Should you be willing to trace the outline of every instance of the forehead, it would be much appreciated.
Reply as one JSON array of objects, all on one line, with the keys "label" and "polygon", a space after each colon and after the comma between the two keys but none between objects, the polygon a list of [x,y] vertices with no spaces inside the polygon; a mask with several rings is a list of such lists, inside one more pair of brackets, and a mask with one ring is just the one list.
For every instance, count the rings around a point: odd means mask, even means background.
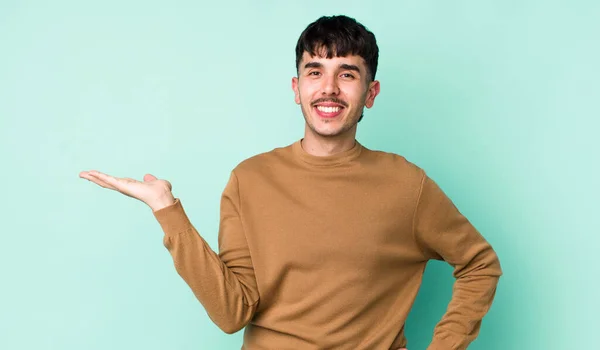
[{"label": "forehead", "polygon": [[302,70],[307,63],[312,62],[316,62],[320,63],[325,67],[337,67],[341,64],[355,65],[363,68],[366,64],[363,58],[357,55],[335,56],[331,58],[327,58],[325,54],[321,53],[313,56],[308,52],[304,51],[302,58],[300,62],[300,69]]}]

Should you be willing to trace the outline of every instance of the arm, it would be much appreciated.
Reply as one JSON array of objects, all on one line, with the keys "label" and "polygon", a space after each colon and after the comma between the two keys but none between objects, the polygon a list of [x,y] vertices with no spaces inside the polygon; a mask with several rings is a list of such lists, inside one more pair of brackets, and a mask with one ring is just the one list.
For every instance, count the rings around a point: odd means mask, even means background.
[{"label": "arm", "polygon": [[219,254],[215,253],[190,222],[178,198],[169,206],[153,212],[165,234],[163,242],[173,259],[176,270],[188,285],[204,307],[209,317],[220,329],[229,334],[235,333],[247,325],[253,316],[259,301],[259,296],[249,249],[240,218],[240,208],[237,179],[233,171],[221,198],[219,234]]},{"label": "arm", "polygon": [[482,319],[488,311],[495,295],[497,284],[502,272],[498,258],[492,247],[464,216],[460,212],[434,181],[424,174],[414,219],[414,231],[415,237],[427,259],[445,260],[454,268],[453,274],[456,279],[453,288],[452,297],[445,314],[435,328],[433,339],[427,350],[464,350],[478,335]]}]

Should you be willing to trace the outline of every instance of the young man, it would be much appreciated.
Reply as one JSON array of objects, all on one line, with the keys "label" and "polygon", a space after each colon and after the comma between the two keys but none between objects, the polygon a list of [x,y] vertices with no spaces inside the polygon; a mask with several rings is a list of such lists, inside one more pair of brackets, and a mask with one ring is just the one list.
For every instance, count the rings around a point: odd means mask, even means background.
[{"label": "young man", "polygon": [[213,251],[191,223],[180,200],[172,195],[170,183],[147,174],[142,182],[127,178],[117,178],[95,171],[80,173],[81,177],[140,200],[149,205],[165,234],[164,244],[172,256],[176,270],[187,283],[214,323],[228,334],[245,328],[243,350],[277,349],[405,349],[404,324],[418,291],[426,264],[431,259],[444,260],[454,267],[455,282],[452,299],[445,314],[435,329],[429,350],[465,349],[478,335],[482,319],[491,305],[501,271],[498,258],[491,246],[458,210],[437,185],[418,167],[399,155],[367,149],[355,139],[357,124],[362,119],[364,107],[371,108],[381,86],[375,79],[379,51],[374,35],[353,19],[343,16],[321,17],[306,28],[299,38],[296,49],[298,76],[291,79],[296,103],[300,105],[306,122],[304,137],[291,144],[244,160],[233,169],[222,196],[218,242],[219,254]]}]

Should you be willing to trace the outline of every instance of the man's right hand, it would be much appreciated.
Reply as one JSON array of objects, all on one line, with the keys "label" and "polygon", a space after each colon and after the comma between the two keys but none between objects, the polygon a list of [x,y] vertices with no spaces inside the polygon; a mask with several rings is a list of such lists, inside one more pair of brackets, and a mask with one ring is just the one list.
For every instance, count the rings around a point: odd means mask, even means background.
[{"label": "man's right hand", "polygon": [[119,178],[108,175],[95,170],[83,171],[79,173],[79,177],[86,179],[102,187],[117,191],[128,196],[139,200],[145,203],[154,211],[156,211],[173,204],[175,200],[171,192],[172,188],[170,182],[157,178],[150,174],[145,175],[142,182],[129,178]]}]

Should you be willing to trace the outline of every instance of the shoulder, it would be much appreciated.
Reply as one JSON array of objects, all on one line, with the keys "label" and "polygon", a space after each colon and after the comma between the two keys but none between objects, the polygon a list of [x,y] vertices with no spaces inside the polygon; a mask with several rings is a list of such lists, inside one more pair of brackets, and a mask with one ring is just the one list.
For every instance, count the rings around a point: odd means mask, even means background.
[{"label": "shoulder", "polygon": [[272,148],[271,150],[260,153],[245,159],[238,163],[233,169],[233,173],[237,176],[241,176],[267,172],[273,169],[273,167],[290,158],[291,150],[291,145]]},{"label": "shoulder", "polygon": [[425,171],[418,165],[414,162],[408,159],[402,154],[386,151],[371,149],[363,146],[364,159],[367,164],[377,167],[384,171],[403,175],[401,176],[413,179],[417,181],[421,181],[425,175]]}]

